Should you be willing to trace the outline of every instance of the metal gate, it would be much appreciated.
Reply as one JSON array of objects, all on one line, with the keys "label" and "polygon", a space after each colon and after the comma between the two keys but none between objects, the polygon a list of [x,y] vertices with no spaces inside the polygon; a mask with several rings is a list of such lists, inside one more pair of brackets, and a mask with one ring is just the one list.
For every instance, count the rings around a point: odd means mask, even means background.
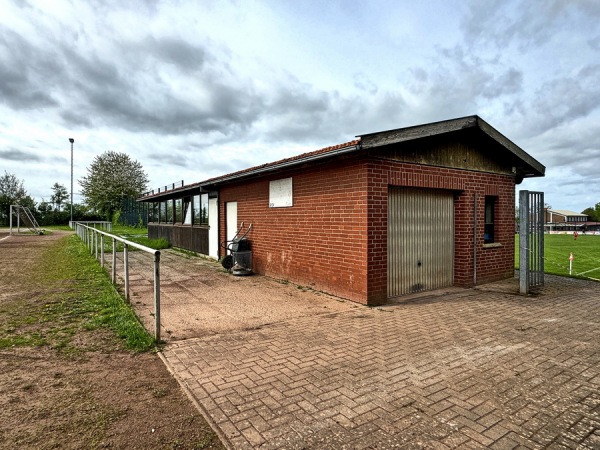
[{"label": "metal gate", "polygon": [[544,192],[519,191],[519,256],[520,278],[520,294],[528,294],[532,287],[542,286],[544,283]]},{"label": "metal gate", "polygon": [[388,194],[388,297],[394,297],[417,292],[436,289],[453,285],[454,239],[454,197],[452,192],[440,190],[390,187]]}]

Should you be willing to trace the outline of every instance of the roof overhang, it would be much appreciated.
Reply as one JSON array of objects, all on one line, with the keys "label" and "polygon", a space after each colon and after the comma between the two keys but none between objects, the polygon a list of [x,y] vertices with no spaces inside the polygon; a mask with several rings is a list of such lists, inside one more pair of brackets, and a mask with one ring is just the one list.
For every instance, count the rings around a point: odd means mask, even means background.
[{"label": "roof overhang", "polygon": [[199,183],[204,190],[211,190],[216,188],[220,185],[230,182],[236,181],[270,173],[304,164],[322,160],[359,151],[361,148],[359,141],[353,141],[348,143],[304,154],[272,163],[265,164],[219,177],[210,179]]},{"label": "roof overhang", "polygon": [[362,148],[367,149],[430,137],[467,130],[478,131],[501,146],[511,156],[520,162],[517,175],[523,178],[528,177],[540,177],[545,175],[545,167],[540,163],[486,122],[477,115],[465,117],[415,126],[379,132],[360,135]]}]

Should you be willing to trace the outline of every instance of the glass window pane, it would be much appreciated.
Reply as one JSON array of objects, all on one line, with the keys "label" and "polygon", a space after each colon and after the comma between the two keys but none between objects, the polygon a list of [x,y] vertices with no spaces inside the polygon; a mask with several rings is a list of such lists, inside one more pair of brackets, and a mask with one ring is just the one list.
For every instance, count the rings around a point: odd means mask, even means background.
[{"label": "glass window pane", "polygon": [[187,197],[189,198],[184,199],[184,203],[185,217],[184,223],[190,225],[192,224],[192,213],[191,198]]},{"label": "glass window pane", "polygon": [[166,222],[169,223],[173,223],[173,200],[169,200],[165,202]]},{"label": "glass window pane", "polygon": [[193,221],[195,225],[199,225],[201,223],[200,218],[201,207],[200,206],[200,196],[196,194],[193,198],[193,207],[194,221]]},{"label": "glass window pane", "polygon": [[201,224],[208,225],[208,194],[202,194],[201,197]]},{"label": "glass window pane", "polygon": [[495,242],[495,234],[494,225],[495,221],[494,214],[496,198],[492,196],[485,196],[485,207],[484,230],[484,243],[491,243]]},{"label": "glass window pane", "polygon": [[182,211],[182,199],[176,199],[175,202],[175,210],[174,223],[181,223],[183,222]]}]

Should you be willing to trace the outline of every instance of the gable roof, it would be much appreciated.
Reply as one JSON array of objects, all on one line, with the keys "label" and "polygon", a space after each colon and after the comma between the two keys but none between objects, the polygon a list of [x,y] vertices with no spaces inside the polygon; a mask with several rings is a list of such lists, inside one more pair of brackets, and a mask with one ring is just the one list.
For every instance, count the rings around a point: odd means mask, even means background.
[{"label": "gable roof", "polygon": [[477,132],[482,136],[498,144],[507,154],[520,163],[517,169],[517,174],[523,178],[545,176],[545,167],[485,121],[476,115],[464,117],[415,126],[367,134],[360,135],[362,147],[366,149],[430,137],[466,130]]},{"label": "gable roof", "polygon": [[460,118],[414,126],[360,135],[354,140],[272,162],[252,167],[189,185],[170,191],[144,197],[139,200],[148,201],[159,198],[163,200],[174,197],[184,192],[207,192],[215,189],[222,184],[279,170],[338,156],[345,154],[357,153],[372,148],[435,136],[467,130],[476,133],[497,144],[500,149],[516,164],[515,169],[517,178],[544,176],[545,170],[544,166],[478,116],[473,115]]}]

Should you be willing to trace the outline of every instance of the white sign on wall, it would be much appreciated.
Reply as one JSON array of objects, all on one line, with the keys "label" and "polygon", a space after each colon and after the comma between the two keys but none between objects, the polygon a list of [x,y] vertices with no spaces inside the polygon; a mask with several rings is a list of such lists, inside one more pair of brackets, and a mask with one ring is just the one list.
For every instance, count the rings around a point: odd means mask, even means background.
[{"label": "white sign on wall", "polygon": [[289,178],[271,181],[269,187],[269,207],[289,207],[293,206],[293,198],[292,177]]}]

